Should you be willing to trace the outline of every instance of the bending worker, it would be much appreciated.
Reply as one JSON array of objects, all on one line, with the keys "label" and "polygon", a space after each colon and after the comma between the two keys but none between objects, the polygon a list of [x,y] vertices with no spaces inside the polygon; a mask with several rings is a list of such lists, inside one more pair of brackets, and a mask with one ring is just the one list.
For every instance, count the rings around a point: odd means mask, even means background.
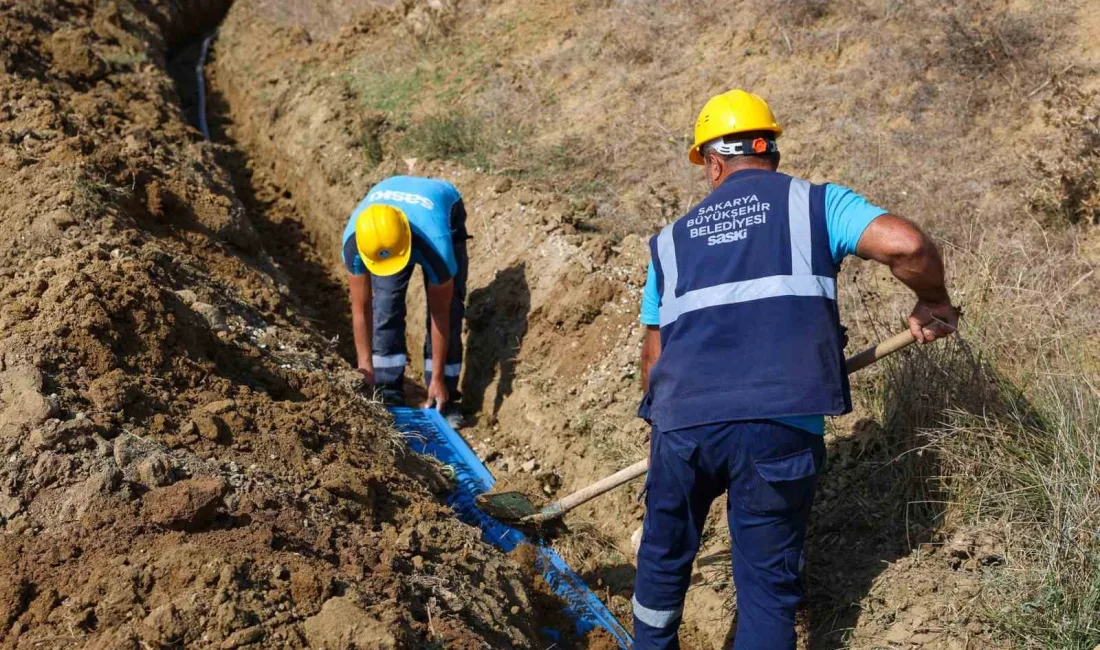
[{"label": "bending worker", "polygon": [[737,89],[708,100],[697,120],[689,161],[703,166],[713,192],[651,240],[651,263],[643,299],[642,322],[648,326],[642,352],[644,399],[639,413],[653,424],[644,520],[633,603],[637,649],[678,648],[677,631],[700,537],[711,502],[726,491],[738,616],[735,649],[783,650],[796,648],[795,613],[802,596],[803,545],[815,484],[824,459],[824,416],[847,413],[851,407],[836,296],[836,278],[841,261],[850,253],[888,265],[896,278],[916,293],[916,304],[907,322],[916,340],[924,344],[954,332],[958,316],[945,287],[943,263],[934,243],[912,223],[872,205],[850,189],[830,184],[817,185],[776,171],[781,157],[775,140],[783,133],[764,99]]},{"label": "bending worker", "polygon": [[424,351],[428,406],[436,406],[453,426],[461,426],[458,385],[463,355],[461,337],[468,265],[464,204],[455,186],[440,179],[394,176],[375,185],[351,215],[343,235],[343,257],[348,276],[354,338],[359,369],[368,383],[378,389],[387,404],[403,404],[403,382],[407,363],[406,332],[406,294],[415,264],[422,266],[427,297],[428,331],[424,340]]}]

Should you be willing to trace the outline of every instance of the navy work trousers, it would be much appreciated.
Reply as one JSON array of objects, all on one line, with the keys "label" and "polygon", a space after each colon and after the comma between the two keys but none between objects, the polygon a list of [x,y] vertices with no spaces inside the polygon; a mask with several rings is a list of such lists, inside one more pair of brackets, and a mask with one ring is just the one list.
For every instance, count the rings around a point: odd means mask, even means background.
[{"label": "navy work trousers", "polygon": [[727,492],[732,565],[737,597],[738,620],[734,648],[738,650],[792,650],[796,647],[795,614],[802,596],[801,571],[805,535],[817,477],[826,456],[823,437],[769,420],[718,423],[666,432],[652,432],[646,495],[646,507],[633,602],[637,650],[679,649],[678,632],[694,559],[712,500]]},{"label": "navy work trousers", "polygon": [[[376,385],[388,399],[400,400],[407,361],[406,332],[406,295],[415,265],[411,264],[398,274],[384,277],[372,276],[373,340],[373,357]],[[458,268],[454,280],[454,291],[449,320],[450,324],[449,338],[445,369],[445,382],[453,402],[460,399],[459,385],[463,356],[462,336],[468,273],[467,235],[464,223],[456,224],[453,234],[453,245]],[[431,317],[428,312],[424,339],[425,381],[430,384],[432,377]]]}]

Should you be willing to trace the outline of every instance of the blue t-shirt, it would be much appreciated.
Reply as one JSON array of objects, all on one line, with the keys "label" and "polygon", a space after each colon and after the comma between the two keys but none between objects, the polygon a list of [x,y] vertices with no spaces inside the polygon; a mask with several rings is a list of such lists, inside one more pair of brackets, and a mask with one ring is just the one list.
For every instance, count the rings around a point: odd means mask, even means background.
[{"label": "blue t-shirt", "polygon": [[[872,204],[862,196],[846,187],[827,183],[825,193],[826,220],[830,246],[834,260],[838,265],[847,256],[855,253],[859,240],[867,226],[876,218],[888,212]],[[651,261],[648,268],[641,309],[641,323],[648,326],[659,326],[659,299],[655,269]],[[776,421],[819,434],[824,434],[824,416],[803,416],[787,418],[777,418]]]},{"label": "blue t-shirt", "polygon": [[440,285],[454,277],[458,270],[453,241],[454,237],[465,234],[452,232],[458,228],[464,228],[465,209],[458,191],[451,183],[439,179],[404,176],[395,176],[386,179],[374,186],[356,207],[348,221],[343,234],[343,258],[347,271],[354,275],[366,275],[367,269],[358,252],[355,240],[355,224],[359,213],[371,204],[384,204],[403,210],[409,221],[413,240],[410,262],[422,266],[430,284]]}]

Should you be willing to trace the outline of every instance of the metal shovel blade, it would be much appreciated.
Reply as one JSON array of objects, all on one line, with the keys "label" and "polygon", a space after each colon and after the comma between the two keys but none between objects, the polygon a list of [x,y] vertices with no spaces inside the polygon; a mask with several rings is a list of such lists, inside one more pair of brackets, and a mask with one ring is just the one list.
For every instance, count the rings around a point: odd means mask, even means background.
[{"label": "metal shovel blade", "polygon": [[536,514],[538,510],[527,495],[516,491],[498,493],[487,493],[477,496],[476,505],[481,511],[498,520],[506,522],[517,522],[529,516]]}]

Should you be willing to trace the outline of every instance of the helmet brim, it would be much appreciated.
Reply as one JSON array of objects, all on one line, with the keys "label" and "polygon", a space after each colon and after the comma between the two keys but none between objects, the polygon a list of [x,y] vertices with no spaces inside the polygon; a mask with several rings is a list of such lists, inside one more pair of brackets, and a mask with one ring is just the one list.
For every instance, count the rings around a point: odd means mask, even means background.
[{"label": "helmet brim", "polygon": [[365,265],[370,273],[377,276],[384,277],[395,275],[406,268],[411,258],[411,250],[407,250],[404,254],[377,261],[373,261],[368,258],[363,258]]}]

